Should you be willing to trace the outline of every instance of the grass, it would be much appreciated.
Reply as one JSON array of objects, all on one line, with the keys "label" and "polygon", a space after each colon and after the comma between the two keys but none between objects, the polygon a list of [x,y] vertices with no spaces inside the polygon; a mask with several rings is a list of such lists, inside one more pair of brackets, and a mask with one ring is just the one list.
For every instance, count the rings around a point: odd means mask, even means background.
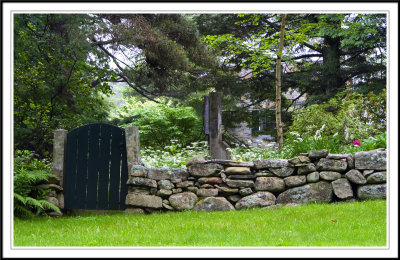
[{"label": "grass", "polygon": [[311,204],[295,207],[284,207],[274,210],[258,209],[224,212],[196,212],[192,211],[163,213],[156,213],[149,215],[128,215],[121,212],[110,214],[99,214],[87,213],[76,216],[66,216],[58,218],[41,217],[30,219],[14,219],[14,246],[49,247],[103,247],[210,247],[268,247],[291,246],[307,247],[311,246],[320,247],[355,247],[386,246],[386,200],[376,200],[351,203]]}]

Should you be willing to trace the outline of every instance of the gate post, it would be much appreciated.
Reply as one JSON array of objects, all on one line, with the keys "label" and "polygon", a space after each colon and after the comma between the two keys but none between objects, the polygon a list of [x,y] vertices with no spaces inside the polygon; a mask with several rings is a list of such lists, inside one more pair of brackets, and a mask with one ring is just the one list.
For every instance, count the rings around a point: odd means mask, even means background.
[{"label": "gate post", "polygon": [[59,185],[63,188],[63,181],[65,166],[65,148],[67,137],[67,135],[68,131],[63,129],[57,129],[54,131],[53,148],[53,160],[51,168],[51,173],[58,177],[60,181]]},{"label": "gate post", "polygon": [[135,126],[129,126],[125,128],[126,147],[127,155],[127,159],[128,171],[134,165],[139,165],[141,164],[140,153],[140,144],[139,131],[139,127]]}]

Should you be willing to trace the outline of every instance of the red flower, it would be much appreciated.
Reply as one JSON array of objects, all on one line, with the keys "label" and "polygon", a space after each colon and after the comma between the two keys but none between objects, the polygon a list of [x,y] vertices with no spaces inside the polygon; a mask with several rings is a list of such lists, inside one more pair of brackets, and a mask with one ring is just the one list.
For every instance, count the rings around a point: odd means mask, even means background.
[{"label": "red flower", "polygon": [[360,146],[361,144],[362,143],[358,140],[355,140],[353,144],[356,146]]}]

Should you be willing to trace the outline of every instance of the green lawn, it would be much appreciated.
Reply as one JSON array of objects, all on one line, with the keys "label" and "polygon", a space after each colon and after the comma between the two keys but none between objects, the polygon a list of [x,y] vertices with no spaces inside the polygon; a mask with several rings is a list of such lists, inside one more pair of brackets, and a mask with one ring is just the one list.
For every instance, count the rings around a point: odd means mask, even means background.
[{"label": "green lawn", "polygon": [[15,218],[14,225],[14,246],[31,246],[35,247],[56,246],[66,247],[74,246],[165,247],[244,247],[307,246],[332,246],[345,247],[386,246],[386,200],[376,200],[352,203],[312,204],[294,207],[283,207],[275,210],[255,209],[238,211],[201,213],[192,211],[169,213],[162,213],[147,215],[127,215],[122,212],[111,214],[82,214],[78,216],[67,216],[56,218],[43,217],[25,220]]}]

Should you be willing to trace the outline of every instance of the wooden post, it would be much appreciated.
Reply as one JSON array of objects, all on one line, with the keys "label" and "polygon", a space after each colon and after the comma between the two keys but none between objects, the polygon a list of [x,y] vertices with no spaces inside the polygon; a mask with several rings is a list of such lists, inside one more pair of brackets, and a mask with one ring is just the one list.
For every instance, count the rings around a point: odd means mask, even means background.
[{"label": "wooden post", "polygon": [[222,124],[221,101],[221,93],[215,92],[211,92],[209,99],[209,132],[210,154],[213,159],[221,159],[230,160],[230,152],[226,149],[230,147],[226,143],[222,141]]},{"label": "wooden post", "polygon": [[53,174],[59,179],[60,183],[59,183],[62,188],[64,183],[63,177],[64,179],[65,163],[65,148],[67,139],[67,135],[68,131],[63,129],[57,129],[54,131],[53,152],[53,160],[51,168],[51,173]]},{"label": "wooden post", "polygon": [[134,165],[139,165],[143,163],[141,163],[140,154],[140,144],[139,131],[139,127],[135,126],[129,126],[125,128],[125,134],[126,144],[127,158],[128,170]]}]

